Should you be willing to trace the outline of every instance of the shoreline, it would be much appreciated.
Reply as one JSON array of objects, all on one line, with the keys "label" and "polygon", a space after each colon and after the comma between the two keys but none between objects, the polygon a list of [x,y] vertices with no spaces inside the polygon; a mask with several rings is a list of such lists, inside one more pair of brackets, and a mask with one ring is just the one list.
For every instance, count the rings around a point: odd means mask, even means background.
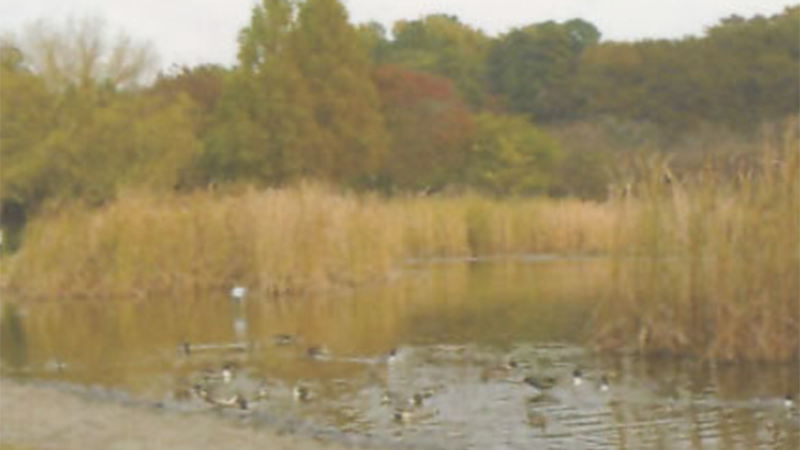
[{"label": "shoreline", "polygon": [[77,393],[65,392],[53,386],[44,386],[36,382],[23,382],[2,378],[0,382],[0,444],[35,450],[58,449],[62,450],[159,449],[191,450],[230,448],[245,450],[266,448],[292,450],[328,450],[373,448],[362,444],[350,445],[338,442],[327,442],[317,438],[286,433],[264,427],[237,424],[234,420],[221,420],[209,414],[186,413],[123,405],[113,401],[96,400]]}]

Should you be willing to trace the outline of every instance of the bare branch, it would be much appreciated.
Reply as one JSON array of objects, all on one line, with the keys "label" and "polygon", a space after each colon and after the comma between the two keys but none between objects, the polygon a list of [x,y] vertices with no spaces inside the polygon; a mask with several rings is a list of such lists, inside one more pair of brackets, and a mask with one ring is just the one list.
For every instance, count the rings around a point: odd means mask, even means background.
[{"label": "bare branch", "polygon": [[130,89],[152,81],[158,66],[158,58],[152,46],[147,42],[138,41],[123,33],[119,33],[114,40],[109,34],[104,20],[96,17],[86,17],[79,19],[72,18],[58,24],[43,20],[36,21],[25,28],[21,38],[20,46],[25,57],[32,70],[40,74],[52,89],[60,90],[70,86],[109,85],[116,89]]}]

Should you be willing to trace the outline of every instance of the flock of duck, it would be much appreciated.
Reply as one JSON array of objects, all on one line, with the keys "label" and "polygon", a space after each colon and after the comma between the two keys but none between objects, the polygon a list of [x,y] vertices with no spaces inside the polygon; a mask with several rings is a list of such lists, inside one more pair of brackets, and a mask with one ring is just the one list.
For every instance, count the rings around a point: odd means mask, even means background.
[{"label": "flock of duck", "polygon": [[[230,363],[224,363],[220,369],[214,370],[209,369],[200,374],[191,387],[190,393],[212,406],[222,408],[233,408],[244,411],[251,411],[259,404],[268,400],[270,396],[268,387],[263,383],[247,396],[237,390],[233,382],[236,375],[236,366]],[[485,365],[480,373],[480,381],[485,382],[499,381],[515,383],[527,387],[529,401],[534,403],[548,398],[548,392],[558,385],[566,382],[554,376],[537,376],[529,375],[522,377],[515,376],[522,368],[524,364],[512,359],[503,363]],[[429,406],[429,400],[445,387],[436,385],[405,396],[386,390],[380,399],[381,405],[391,407],[391,417],[396,422],[405,423],[427,419],[438,414],[438,410]],[[315,394],[311,387],[298,382],[291,390],[293,400],[297,402],[308,402],[315,398]],[[302,353],[307,357],[314,360],[330,360],[334,359],[324,346],[313,346],[304,349]],[[527,421],[530,425],[544,430],[549,422],[546,416],[534,410],[528,410]],[[572,388],[586,388],[589,384],[581,369],[576,367],[572,372],[569,384]],[[401,357],[401,350],[393,348],[380,357],[373,361],[391,366],[397,363]],[[273,336],[273,344],[280,346],[297,346],[301,340],[298,336],[283,334]],[[608,375],[603,374],[596,380],[595,389],[599,392],[609,392],[611,388]],[[192,352],[192,345],[186,341],[178,345],[181,353],[189,356]]]},{"label": "flock of duck", "polygon": [[[555,400],[551,393],[559,385],[580,395],[592,392],[607,396],[612,389],[611,381],[614,375],[604,373],[591,377],[585,376],[580,366],[559,376],[549,375],[520,375],[526,367],[522,361],[510,359],[504,362],[483,365],[479,375],[482,382],[509,382],[524,386],[528,392],[527,399],[532,404]],[[238,391],[233,382],[236,375],[236,367],[230,363],[224,363],[220,369],[207,369],[193,384],[188,393],[217,408],[232,408],[243,411],[252,411],[260,403],[268,401],[271,392],[264,382],[247,396]],[[430,401],[443,387],[427,388],[406,396],[387,391],[380,399],[381,405],[390,407],[392,420],[401,423],[423,420],[439,414],[439,410],[430,406]],[[312,346],[303,348],[301,336],[287,334],[276,334],[271,341],[277,346],[291,346],[302,348],[302,355],[313,360],[334,360],[325,346]],[[538,408],[526,408],[526,422],[533,427],[545,431],[550,421],[547,415]],[[297,402],[308,402],[315,398],[315,393],[310,386],[298,382],[291,390],[292,399]],[[395,365],[401,358],[401,351],[394,347],[372,362],[385,364],[389,366]],[[246,289],[237,286],[230,292],[233,301],[242,302],[246,294]],[[796,406],[792,394],[786,394],[782,401],[783,407],[788,412],[793,412]],[[183,355],[190,355],[198,347],[183,341],[177,348]]]}]

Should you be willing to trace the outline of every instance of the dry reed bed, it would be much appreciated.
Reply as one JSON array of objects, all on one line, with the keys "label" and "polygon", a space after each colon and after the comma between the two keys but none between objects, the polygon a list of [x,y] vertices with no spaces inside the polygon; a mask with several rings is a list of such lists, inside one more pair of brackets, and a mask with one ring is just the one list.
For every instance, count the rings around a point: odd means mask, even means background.
[{"label": "dry reed bed", "polygon": [[160,197],[146,194],[127,194],[102,209],[93,211],[75,206],[44,217],[29,226],[23,247],[7,266],[8,290],[24,297],[124,297],[160,294],[194,295],[240,283],[259,293],[284,294],[354,286],[388,277],[406,258],[464,256],[541,252],[603,252],[611,249],[615,226],[615,212],[607,205],[568,200],[529,199],[492,200],[474,195],[455,198],[408,198],[386,199],[375,196],[336,192],[321,185],[304,185],[280,190],[248,191],[234,195],[222,196],[206,193]]},{"label": "dry reed bed", "polygon": [[618,209],[628,242],[617,244],[614,261],[614,294],[601,305],[597,319],[600,347],[613,350],[628,349],[649,354],[679,354],[729,361],[755,360],[796,361],[800,354],[800,156],[792,143],[779,154],[765,154],[760,172],[734,180],[719,180],[711,169],[697,179],[683,183],[663,184],[660,171],[652,170],[638,187],[635,212],[629,212],[628,201],[620,201]]}]

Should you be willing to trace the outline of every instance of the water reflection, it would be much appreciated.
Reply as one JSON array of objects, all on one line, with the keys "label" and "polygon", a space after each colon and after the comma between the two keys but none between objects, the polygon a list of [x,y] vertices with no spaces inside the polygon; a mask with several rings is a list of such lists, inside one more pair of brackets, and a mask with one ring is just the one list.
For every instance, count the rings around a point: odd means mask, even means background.
[{"label": "water reflection", "polygon": [[[1,319],[3,375],[54,379],[124,391],[169,409],[208,411],[245,416],[253,425],[275,426],[327,436],[357,435],[384,442],[440,448],[665,448],[798,448],[798,415],[783,408],[782,395],[797,392],[798,368],[793,366],[718,366],[702,362],[601,357],[582,348],[594,302],[606,292],[609,266],[601,260],[515,261],[415,265],[393,284],[317,298],[266,300],[248,295],[247,301],[231,301],[227,294],[206,298],[165,298],[146,301],[54,302],[31,305],[25,315],[8,305]],[[576,387],[571,374],[580,367],[586,380]],[[247,400],[247,410],[241,410],[237,395]],[[524,383],[526,378],[553,383]],[[601,389],[604,376],[610,389]]]}]

